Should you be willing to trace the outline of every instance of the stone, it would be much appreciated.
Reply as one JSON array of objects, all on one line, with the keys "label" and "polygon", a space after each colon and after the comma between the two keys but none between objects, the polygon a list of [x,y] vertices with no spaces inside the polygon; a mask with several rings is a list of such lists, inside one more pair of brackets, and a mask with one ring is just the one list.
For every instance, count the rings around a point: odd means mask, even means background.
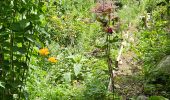
[{"label": "stone", "polygon": [[145,95],[141,95],[139,96],[138,96],[136,100],[148,100],[148,97],[144,96]]},{"label": "stone", "polygon": [[170,55],[169,55],[165,57],[164,57],[157,66],[156,71],[167,74],[170,74]]}]

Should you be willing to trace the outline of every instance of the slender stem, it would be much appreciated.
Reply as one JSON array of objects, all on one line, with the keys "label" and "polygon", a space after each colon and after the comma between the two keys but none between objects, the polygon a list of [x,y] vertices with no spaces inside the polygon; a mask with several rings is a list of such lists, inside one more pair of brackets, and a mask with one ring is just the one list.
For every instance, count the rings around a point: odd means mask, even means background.
[{"label": "slender stem", "polygon": [[[110,55],[111,49],[110,44],[109,40],[110,42],[110,35],[108,32],[107,35],[106,40],[107,46],[106,50],[107,60],[109,73],[111,84],[110,85],[112,86],[109,87],[113,94],[113,99],[114,97],[114,78],[113,73],[112,60],[110,56],[111,54]],[[111,11],[108,16],[109,20],[108,25],[110,28],[111,20]]]},{"label": "slender stem", "polygon": [[111,49],[109,41],[110,40],[110,36],[111,35],[107,34],[107,39],[106,37],[107,45],[106,51],[107,59],[108,67],[110,79],[111,81],[111,85],[110,89],[113,93],[114,95],[114,79],[112,78],[114,78],[113,74],[112,70],[113,72],[112,64],[112,60],[110,56],[110,54],[111,50],[110,52]]},{"label": "slender stem", "polygon": [[[4,80],[2,81],[5,82],[5,74],[3,68],[4,64],[3,61],[4,63],[3,59],[4,61],[3,49],[1,45],[0,48],[0,65],[1,63],[0,67],[1,65],[0,69],[1,67],[0,72],[1,75],[0,76],[1,79],[0,80]],[[1,93],[2,100],[4,100],[5,96],[5,94],[4,96],[5,92],[4,90],[6,89],[3,89],[2,93],[3,91],[2,95]]]},{"label": "slender stem", "polygon": [[[14,73],[14,69],[13,56],[13,44],[14,40],[13,42],[14,34],[15,33],[11,32],[10,37],[10,62],[12,73],[13,74]],[[13,77],[15,76],[13,75],[12,75]],[[14,77],[13,80],[14,82]]]}]

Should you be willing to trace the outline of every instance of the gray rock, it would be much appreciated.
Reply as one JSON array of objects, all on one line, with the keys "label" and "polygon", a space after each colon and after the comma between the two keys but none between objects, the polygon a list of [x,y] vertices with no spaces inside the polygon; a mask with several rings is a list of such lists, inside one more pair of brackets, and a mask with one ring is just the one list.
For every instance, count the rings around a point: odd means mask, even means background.
[{"label": "gray rock", "polygon": [[170,55],[169,55],[165,57],[164,57],[157,66],[156,71],[168,74],[170,74]]},{"label": "gray rock", "polygon": [[141,95],[139,96],[138,96],[136,100],[148,100],[148,97],[144,96],[145,95]]}]

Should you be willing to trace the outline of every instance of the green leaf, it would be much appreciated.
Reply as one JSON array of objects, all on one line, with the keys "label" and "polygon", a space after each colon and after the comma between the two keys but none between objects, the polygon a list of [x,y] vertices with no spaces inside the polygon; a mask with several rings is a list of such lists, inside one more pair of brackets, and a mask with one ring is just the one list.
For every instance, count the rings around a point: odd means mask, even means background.
[{"label": "green leaf", "polygon": [[19,13],[21,13],[21,14],[25,12],[26,11],[26,7],[25,9],[24,7],[20,9]]},{"label": "green leaf", "polygon": [[0,26],[0,32],[1,32],[5,31],[5,27],[4,26]]},{"label": "green leaf", "polygon": [[82,66],[81,64],[74,64],[74,72],[76,76],[80,73]]},{"label": "green leaf", "polygon": [[30,24],[29,20],[25,19],[24,19],[19,22],[19,23],[22,30],[23,30],[30,25]]},{"label": "green leaf", "polygon": [[35,14],[31,14],[26,17],[30,20],[39,20],[39,15]]},{"label": "green leaf", "polygon": [[30,24],[29,20],[25,19],[22,20],[21,20],[18,22],[14,23],[11,25],[11,29],[16,32],[21,32],[25,30],[26,31],[30,29],[32,29],[27,27],[32,27],[31,22]]},{"label": "green leaf", "polygon": [[170,100],[162,96],[152,96],[148,99],[151,100]]},{"label": "green leaf", "polygon": [[72,59],[76,56],[75,55],[71,55],[65,58]]},{"label": "green leaf", "polygon": [[95,45],[95,47],[102,49],[106,49],[107,47],[107,45],[101,45],[103,46],[99,45]]},{"label": "green leaf", "polygon": [[21,47],[15,46],[13,46],[13,52],[21,52],[19,53],[23,54],[27,53],[27,50],[25,46]]},{"label": "green leaf", "polygon": [[8,42],[3,42],[3,47],[10,47],[11,44]]},{"label": "green leaf", "polygon": [[109,40],[108,39],[109,43],[113,43],[123,40],[121,39],[120,38],[116,36],[117,37],[112,38],[114,39]]},{"label": "green leaf", "polygon": [[63,75],[65,81],[67,82],[71,82],[71,73],[69,72],[65,73]]},{"label": "green leaf", "polygon": [[15,38],[14,42],[15,41],[19,43],[20,41],[21,43],[24,42],[24,38],[22,37],[17,36],[17,35],[21,35],[19,34],[17,34]]},{"label": "green leaf", "polygon": [[5,83],[0,81],[0,87],[5,88],[5,86],[3,84]]},{"label": "green leaf", "polygon": [[39,39],[39,37],[38,37],[34,35],[35,36],[31,35],[26,35],[26,39],[31,42],[35,44],[36,46],[41,47],[43,46],[43,44]]},{"label": "green leaf", "polygon": [[19,23],[13,23],[11,27],[13,31],[17,32],[21,31],[21,28]]}]

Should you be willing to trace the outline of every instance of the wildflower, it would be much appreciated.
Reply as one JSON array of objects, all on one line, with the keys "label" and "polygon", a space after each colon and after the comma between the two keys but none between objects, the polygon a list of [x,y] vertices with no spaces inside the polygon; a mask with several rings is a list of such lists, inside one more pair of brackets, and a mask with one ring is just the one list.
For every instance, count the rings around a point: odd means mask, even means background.
[{"label": "wildflower", "polygon": [[57,16],[52,16],[53,21],[54,20],[57,20]]},{"label": "wildflower", "polygon": [[48,48],[43,48],[39,50],[39,54],[45,56],[49,54],[49,52]]},{"label": "wildflower", "polygon": [[134,42],[134,38],[132,37],[128,40],[132,43]]},{"label": "wildflower", "polygon": [[111,2],[106,2],[104,3],[97,3],[97,5],[92,9],[90,10],[94,13],[110,13],[114,7],[115,8],[117,7],[112,5],[114,4]]},{"label": "wildflower", "polygon": [[112,28],[107,28],[107,33],[108,33],[112,34],[113,32]]},{"label": "wildflower", "polygon": [[75,84],[79,82],[76,80],[73,81],[74,85]]},{"label": "wildflower", "polygon": [[124,37],[122,38],[128,39],[129,37],[128,33],[126,33],[124,32],[122,36]]},{"label": "wildflower", "polygon": [[49,56],[48,61],[52,63],[56,63],[57,61],[55,57],[50,57]]},{"label": "wildflower", "polygon": [[127,42],[125,41],[123,42],[122,43],[123,46],[127,46]]}]

